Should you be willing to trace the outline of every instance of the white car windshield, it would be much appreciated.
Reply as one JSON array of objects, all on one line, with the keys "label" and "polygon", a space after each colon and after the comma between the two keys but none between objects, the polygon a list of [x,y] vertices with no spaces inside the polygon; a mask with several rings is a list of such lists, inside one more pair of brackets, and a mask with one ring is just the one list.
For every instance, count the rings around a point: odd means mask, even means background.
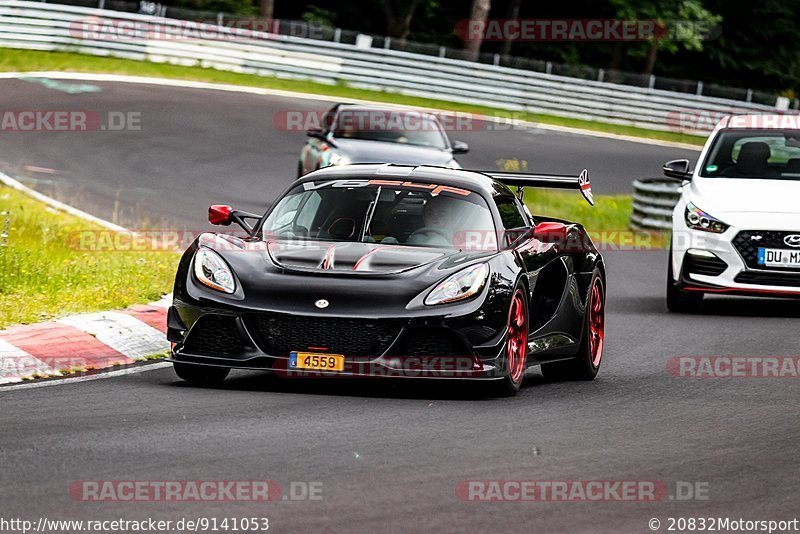
[{"label": "white car windshield", "polygon": [[746,130],[735,130],[723,131],[718,134],[700,171],[700,176],[709,178],[768,179],[800,180],[800,130],[766,130],[762,131]]},{"label": "white car windshield", "polygon": [[282,198],[268,216],[262,228],[265,238],[358,242],[481,250],[497,250],[497,241],[492,215],[483,197],[469,190],[435,184],[427,184],[397,180],[375,179],[371,180],[341,180],[301,183]]}]

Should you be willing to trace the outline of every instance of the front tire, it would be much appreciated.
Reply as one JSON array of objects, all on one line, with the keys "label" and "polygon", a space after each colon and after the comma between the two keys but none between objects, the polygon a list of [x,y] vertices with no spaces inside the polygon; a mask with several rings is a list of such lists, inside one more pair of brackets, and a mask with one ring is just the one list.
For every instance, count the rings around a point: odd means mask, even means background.
[{"label": "front tire", "polygon": [[526,294],[522,286],[517,286],[513,294],[509,308],[508,329],[508,339],[506,343],[506,352],[502,379],[491,382],[490,395],[497,397],[513,397],[518,393],[521,387],[526,368],[528,332],[529,325],[528,316],[528,310]]},{"label": "front tire", "polygon": [[672,249],[670,250],[666,294],[666,304],[668,311],[675,313],[698,313],[701,309],[704,296],[702,292],[691,293],[680,290],[674,282],[673,257]]},{"label": "front tire", "polygon": [[570,360],[542,365],[541,370],[546,379],[556,381],[590,381],[595,379],[600,367],[604,350],[605,328],[605,282],[599,269],[595,268],[588,296],[585,314],[583,335],[577,355]]},{"label": "front tire", "polygon": [[192,384],[203,386],[216,386],[221,385],[230,372],[228,368],[189,364],[174,362],[174,369],[177,376],[183,380]]}]

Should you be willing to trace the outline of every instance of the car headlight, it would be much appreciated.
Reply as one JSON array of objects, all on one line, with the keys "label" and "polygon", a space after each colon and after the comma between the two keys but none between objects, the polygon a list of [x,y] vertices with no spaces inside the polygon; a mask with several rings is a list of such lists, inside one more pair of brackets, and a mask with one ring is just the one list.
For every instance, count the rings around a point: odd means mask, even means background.
[{"label": "car headlight", "polygon": [[708,214],[690,202],[687,204],[685,212],[685,221],[687,226],[691,229],[721,234],[725,232],[729,227],[729,225]]},{"label": "car headlight", "polygon": [[227,293],[233,293],[235,290],[235,282],[230,268],[220,255],[210,249],[203,247],[199,247],[195,255],[194,262],[194,271],[197,278],[201,283],[213,289]]},{"label": "car headlight", "polygon": [[424,300],[424,304],[429,305],[435,305],[453,302],[465,299],[473,296],[480,292],[484,285],[489,275],[489,269],[487,264],[481,263],[466,268],[452,275],[436,285]]},{"label": "car headlight", "polygon": [[330,156],[329,160],[329,164],[333,166],[338,166],[347,165],[351,164],[351,160],[347,157],[339,153],[333,152]]}]

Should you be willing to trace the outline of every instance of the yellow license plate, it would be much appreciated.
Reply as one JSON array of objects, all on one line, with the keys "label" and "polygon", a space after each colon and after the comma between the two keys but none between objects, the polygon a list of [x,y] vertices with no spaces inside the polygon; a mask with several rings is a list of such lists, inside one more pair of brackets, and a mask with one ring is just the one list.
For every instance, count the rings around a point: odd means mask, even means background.
[{"label": "yellow license plate", "polygon": [[320,370],[331,371],[342,371],[344,368],[344,355],[337,354],[298,352],[291,352],[289,364],[290,369]]}]

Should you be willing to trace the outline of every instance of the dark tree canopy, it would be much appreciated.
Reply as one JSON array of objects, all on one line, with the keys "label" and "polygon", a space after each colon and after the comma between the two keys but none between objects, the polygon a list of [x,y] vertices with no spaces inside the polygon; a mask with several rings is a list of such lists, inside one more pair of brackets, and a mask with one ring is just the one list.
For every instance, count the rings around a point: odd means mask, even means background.
[{"label": "dark tree canopy", "polygon": [[[596,42],[514,42],[486,41],[481,44],[481,52],[507,54],[562,63],[645,73],[783,93],[794,98],[800,94],[800,0],[760,0],[756,2],[741,0],[575,0],[569,3],[549,2],[525,2],[518,0],[383,0],[272,0],[274,18],[312,20],[352,30],[459,48],[466,47],[454,31],[458,21],[468,19],[477,7],[490,5],[489,19],[517,17],[526,19],[649,19],[669,21],[677,19],[706,19],[719,22],[720,33],[716,38],[698,43]],[[166,0],[165,4],[197,9],[257,15],[263,7],[263,0]]]}]

